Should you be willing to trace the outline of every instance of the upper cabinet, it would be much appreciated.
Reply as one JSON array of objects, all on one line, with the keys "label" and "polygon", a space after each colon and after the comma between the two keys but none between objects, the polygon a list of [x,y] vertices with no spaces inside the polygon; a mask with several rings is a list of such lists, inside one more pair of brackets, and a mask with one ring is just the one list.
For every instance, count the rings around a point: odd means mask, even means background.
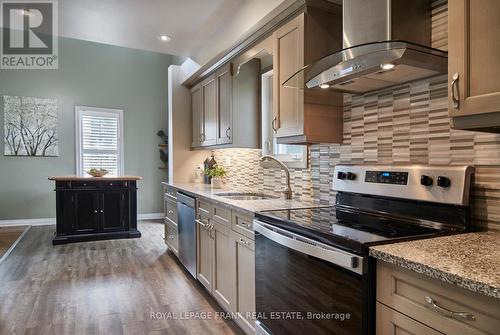
[{"label": "upper cabinet", "polygon": [[233,147],[260,148],[259,131],[259,116],[260,112],[259,101],[259,89],[260,63],[257,59],[248,62],[241,66],[237,76],[233,77],[231,62],[227,64],[191,89],[193,134],[192,148],[209,147]]},{"label": "upper cabinet", "polygon": [[500,15],[500,2],[496,0],[450,0],[448,4],[449,36],[449,111],[452,127],[458,129],[479,130],[495,132],[500,132],[500,38],[500,23],[498,19]]},{"label": "upper cabinet", "polygon": [[275,132],[278,143],[300,144],[317,143],[341,143],[343,130],[342,106],[343,102],[342,93],[325,90],[305,90],[283,85],[289,78],[306,65],[318,59],[342,48],[342,22],[341,11],[335,6],[333,10],[325,10],[312,7],[308,7],[306,12],[299,15],[273,32],[273,68],[274,104],[273,109],[274,117],[272,127]]}]

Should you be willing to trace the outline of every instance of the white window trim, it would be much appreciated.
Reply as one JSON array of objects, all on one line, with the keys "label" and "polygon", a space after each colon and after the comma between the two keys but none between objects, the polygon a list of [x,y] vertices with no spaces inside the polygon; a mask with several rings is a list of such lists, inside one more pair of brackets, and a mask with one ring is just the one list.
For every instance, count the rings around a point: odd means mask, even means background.
[{"label": "white window trim", "polygon": [[118,173],[117,171],[118,176],[124,175],[124,158],[123,121],[123,110],[117,109],[103,108],[84,106],[75,106],[75,120],[76,152],[76,170],[78,176],[84,176],[85,172],[82,171],[81,156],[82,158],[81,145],[82,137],[81,130],[81,116],[85,111],[85,114],[99,116],[108,116],[109,114],[113,114],[118,115],[119,124],[118,129],[119,155],[118,162]]}]

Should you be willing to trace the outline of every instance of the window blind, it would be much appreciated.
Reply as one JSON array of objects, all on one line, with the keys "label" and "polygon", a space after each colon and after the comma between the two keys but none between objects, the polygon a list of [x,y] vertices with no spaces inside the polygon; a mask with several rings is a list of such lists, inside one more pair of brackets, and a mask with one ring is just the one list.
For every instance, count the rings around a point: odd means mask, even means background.
[{"label": "window blind", "polygon": [[84,174],[92,168],[101,169],[105,169],[109,171],[109,176],[116,176],[121,174],[120,167],[120,119],[118,114],[112,113],[95,113],[82,111],[80,123],[81,128],[80,131],[81,135],[80,148],[81,157],[80,160]]}]

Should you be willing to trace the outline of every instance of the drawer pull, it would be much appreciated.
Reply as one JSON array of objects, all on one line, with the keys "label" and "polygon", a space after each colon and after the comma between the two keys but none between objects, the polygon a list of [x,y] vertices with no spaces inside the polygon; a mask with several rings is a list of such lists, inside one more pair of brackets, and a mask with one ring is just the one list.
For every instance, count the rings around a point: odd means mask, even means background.
[{"label": "drawer pull", "polygon": [[457,312],[451,311],[436,304],[436,303],[432,297],[426,296],[425,299],[426,303],[429,308],[446,317],[458,320],[475,321],[476,319],[474,315],[470,313],[464,312]]}]

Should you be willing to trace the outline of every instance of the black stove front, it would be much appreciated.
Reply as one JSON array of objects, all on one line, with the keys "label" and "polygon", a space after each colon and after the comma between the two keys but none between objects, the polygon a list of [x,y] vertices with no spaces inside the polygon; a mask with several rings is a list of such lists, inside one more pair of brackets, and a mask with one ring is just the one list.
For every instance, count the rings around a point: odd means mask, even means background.
[{"label": "black stove front", "polygon": [[[256,326],[257,334],[305,334],[362,335],[375,334],[375,261],[368,256],[368,248],[373,245],[470,231],[469,218],[468,193],[460,195],[460,189],[468,192],[472,175],[470,168],[450,168],[443,172],[428,167],[425,172],[431,180],[441,173],[446,173],[452,186],[448,194],[446,189],[432,189],[427,178],[420,178],[421,168],[412,168],[354,167],[350,173],[351,179],[344,178],[336,187],[338,191],[335,206],[320,208],[264,212],[256,214],[254,225],[255,230],[256,308],[258,319]],[[347,171],[337,174],[339,179],[348,175],[350,167],[336,167]],[[374,187],[377,182],[383,185]]]}]

